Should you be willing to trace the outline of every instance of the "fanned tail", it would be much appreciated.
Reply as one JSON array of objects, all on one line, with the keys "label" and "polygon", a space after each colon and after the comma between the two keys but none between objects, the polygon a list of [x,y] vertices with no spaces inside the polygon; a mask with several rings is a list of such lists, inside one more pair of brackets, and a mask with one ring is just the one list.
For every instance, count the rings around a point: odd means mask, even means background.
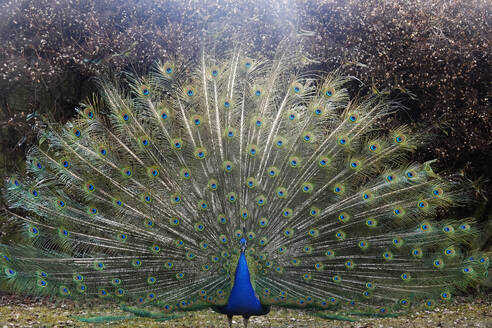
[{"label": "fanned tail", "polygon": [[94,296],[134,304],[156,304],[166,311],[195,309],[226,304],[234,281],[234,272],[241,252],[240,239],[247,240],[246,255],[252,283],[262,304],[306,308],[331,309],[354,308],[381,314],[422,303],[431,308],[437,299],[448,300],[455,291],[487,274],[488,254],[465,255],[467,247],[476,236],[473,219],[434,221],[437,209],[466,204],[466,183],[452,176],[442,177],[433,172],[429,164],[410,163],[407,156],[429,137],[403,126],[390,130],[381,130],[378,123],[399,109],[399,105],[376,94],[352,98],[344,87],[348,79],[336,71],[320,78],[320,73],[301,73],[302,52],[286,40],[273,60],[253,60],[238,46],[222,57],[209,55],[206,48],[195,65],[181,65],[172,59],[157,63],[147,77],[128,76],[129,88],[101,81],[102,101],[88,101],[79,108],[79,117],[63,126],[51,124],[43,131],[39,145],[29,150],[27,176],[8,179],[5,195],[9,205],[9,217],[21,223],[31,246],[1,246],[0,278],[16,291],[81,298]]}]

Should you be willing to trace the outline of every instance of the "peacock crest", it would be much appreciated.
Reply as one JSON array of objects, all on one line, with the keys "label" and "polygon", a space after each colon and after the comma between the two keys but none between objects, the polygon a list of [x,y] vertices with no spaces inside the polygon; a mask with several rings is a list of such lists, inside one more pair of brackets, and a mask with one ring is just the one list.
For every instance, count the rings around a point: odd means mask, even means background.
[{"label": "peacock crest", "polygon": [[[239,47],[221,57],[204,52],[197,64],[184,64],[172,59],[156,63],[147,77],[129,75],[127,88],[107,81],[100,81],[101,99],[90,100],[79,106],[77,118],[64,125],[48,124],[40,136],[40,143],[29,150],[25,177],[11,176],[4,192],[9,205],[9,217],[22,223],[29,246],[1,246],[0,276],[13,290],[81,299],[97,297],[131,305],[150,305],[168,313],[210,307],[229,316],[241,314],[245,317],[267,313],[271,305],[317,310],[354,311],[384,315],[418,306],[434,307],[435,303],[449,300],[455,291],[486,275],[489,259],[485,254],[465,255],[465,247],[477,236],[472,219],[434,221],[437,209],[466,203],[465,183],[454,177],[435,174],[428,163],[410,163],[407,156],[427,138],[403,126],[388,130],[381,129],[377,123],[400,108],[399,104],[377,95],[351,97],[345,87],[348,79],[336,72],[326,74],[303,72],[299,53],[284,45],[272,60],[250,58]],[[233,304],[250,303],[246,308]]]}]

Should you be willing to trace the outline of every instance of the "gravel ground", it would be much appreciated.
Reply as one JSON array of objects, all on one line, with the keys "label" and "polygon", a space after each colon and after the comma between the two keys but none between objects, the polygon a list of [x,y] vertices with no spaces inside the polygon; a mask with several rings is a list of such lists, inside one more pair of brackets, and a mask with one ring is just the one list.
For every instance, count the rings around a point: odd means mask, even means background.
[{"label": "gravel ground", "polygon": [[[102,327],[108,326],[115,327],[170,327],[177,328],[188,327],[227,328],[227,321],[224,316],[210,310],[197,312],[187,313],[181,318],[170,321],[160,322],[147,318],[141,318],[96,324],[91,324],[78,321],[77,317],[88,317],[100,315],[125,315],[116,305],[106,305],[98,302],[90,304],[79,305],[71,302],[58,302],[47,299],[37,299],[13,295],[2,295],[0,299],[0,328],[21,327]],[[305,312],[275,308],[266,316],[251,318],[249,328],[267,327],[271,328],[302,327],[308,328],[317,327],[321,328],[342,327],[374,328],[379,327],[492,327],[492,295],[484,295],[471,298],[455,298],[453,302],[437,308],[433,311],[418,311],[393,318],[365,318],[354,322],[332,321],[312,316]],[[234,317],[234,327],[243,327],[241,317]]]}]

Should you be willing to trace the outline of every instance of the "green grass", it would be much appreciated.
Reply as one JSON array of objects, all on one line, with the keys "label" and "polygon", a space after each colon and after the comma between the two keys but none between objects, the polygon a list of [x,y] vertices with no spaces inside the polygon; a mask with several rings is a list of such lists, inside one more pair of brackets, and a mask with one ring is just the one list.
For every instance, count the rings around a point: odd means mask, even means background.
[{"label": "green grass", "polygon": [[[97,304],[93,306],[87,305],[80,306],[75,304],[65,303],[56,304],[45,300],[30,302],[25,302],[17,300],[10,301],[4,298],[0,309],[0,328],[9,327],[148,327],[168,327],[179,328],[190,327],[211,328],[228,327],[226,317],[210,310],[197,312],[183,313],[184,317],[168,321],[158,321],[148,318],[135,318],[128,320],[113,321],[99,324],[80,322],[75,318],[80,317],[107,316],[128,316],[127,312],[121,311],[117,306]],[[249,328],[260,327],[304,327],[308,328],[317,327],[321,328],[340,327],[492,327],[492,299],[489,295],[485,299],[478,297],[466,299],[460,298],[444,306],[440,306],[433,311],[419,311],[394,318],[363,318],[355,322],[334,321],[318,318],[301,311],[273,308],[268,316],[256,317],[251,317]],[[242,327],[242,318],[234,317],[234,327]]]}]

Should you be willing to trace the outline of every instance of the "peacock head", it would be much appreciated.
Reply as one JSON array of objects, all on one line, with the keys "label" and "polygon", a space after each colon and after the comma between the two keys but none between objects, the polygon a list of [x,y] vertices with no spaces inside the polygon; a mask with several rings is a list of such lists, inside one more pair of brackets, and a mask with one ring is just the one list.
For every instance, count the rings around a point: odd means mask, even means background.
[{"label": "peacock head", "polygon": [[247,240],[245,238],[241,238],[240,243],[241,247],[241,251],[244,252],[247,246]]}]

